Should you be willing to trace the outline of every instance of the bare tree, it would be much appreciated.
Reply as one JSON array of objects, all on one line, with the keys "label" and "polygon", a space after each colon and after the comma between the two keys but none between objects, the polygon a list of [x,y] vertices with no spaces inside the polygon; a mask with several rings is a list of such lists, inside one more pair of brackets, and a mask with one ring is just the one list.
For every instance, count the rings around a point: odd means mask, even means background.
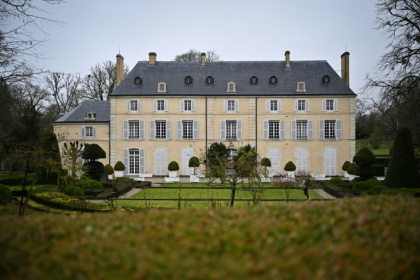
[{"label": "bare tree", "polygon": [[[116,73],[116,63],[109,60],[90,68],[90,73],[84,78],[83,83],[84,87],[83,98],[91,100],[107,100],[109,93],[110,95],[117,86]],[[128,66],[124,66],[124,76],[129,72]]]},{"label": "bare tree", "polygon": [[79,75],[75,75],[60,73],[55,73],[51,72],[44,78],[46,86],[46,89],[53,98],[55,103],[54,102],[54,107],[57,115],[61,113],[65,113],[77,107],[80,103],[82,99],[83,91],[82,84],[82,80]]},{"label": "bare tree", "polygon": [[[32,30],[35,29],[46,35],[43,29],[44,23],[58,23],[60,22],[46,17],[46,12],[34,4],[35,0],[0,0],[0,20],[2,23],[0,33],[0,63],[1,79],[10,83],[21,81],[27,77],[43,71],[28,64],[28,57],[40,58],[40,54],[35,50],[37,46],[46,41],[44,38],[34,38]],[[45,3],[53,5],[62,3],[65,0],[41,0]]]},{"label": "bare tree", "polygon": [[[201,52],[198,52],[200,51],[194,49],[190,49],[188,52],[178,55],[175,56],[174,61],[181,62],[200,61],[201,61]],[[218,56],[214,50],[210,50],[206,52],[206,61],[219,61],[220,59],[219,54]]]},{"label": "bare tree", "polygon": [[413,132],[420,127],[420,120],[418,109],[410,110],[409,109],[420,107],[420,38],[420,2],[417,0],[379,0],[377,7],[377,17],[378,29],[383,31],[388,37],[389,42],[388,46],[388,51],[382,57],[378,64],[378,71],[374,77],[367,76],[367,83],[364,91],[368,94],[370,90],[379,89],[380,93],[379,100],[375,102],[376,109],[382,113],[386,119],[387,124],[393,131],[397,131],[396,128],[402,125],[408,125],[413,135],[413,139],[416,145],[420,145],[420,132]]}]

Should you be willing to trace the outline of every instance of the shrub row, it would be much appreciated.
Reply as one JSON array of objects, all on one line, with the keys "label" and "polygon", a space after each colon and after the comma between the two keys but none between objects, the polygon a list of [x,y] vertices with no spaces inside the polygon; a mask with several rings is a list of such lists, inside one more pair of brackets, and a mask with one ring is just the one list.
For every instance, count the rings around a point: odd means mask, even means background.
[{"label": "shrub row", "polygon": [[103,211],[99,205],[83,201],[78,199],[72,198],[65,194],[57,192],[45,192],[34,195],[31,195],[30,198],[36,202],[50,207],[64,210],[77,211],[94,212],[99,211]]}]

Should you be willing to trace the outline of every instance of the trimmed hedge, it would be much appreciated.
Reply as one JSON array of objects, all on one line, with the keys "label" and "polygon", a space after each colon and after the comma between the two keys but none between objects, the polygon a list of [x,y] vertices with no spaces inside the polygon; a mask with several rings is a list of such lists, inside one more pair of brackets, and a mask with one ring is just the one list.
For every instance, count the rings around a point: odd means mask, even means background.
[{"label": "trimmed hedge", "polygon": [[53,208],[72,211],[81,211],[88,212],[103,211],[107,210],[102,210],[100,205],[86,202],[87,201],[82,201],[78,199],[69,197],[65,194],[57,192],[45,192],[34,195],[31,195],[30,198],[36,202]]},{"label": "trimmed hedge", "polygon": [[12,192],[9,187],[8,187],[4,185],[0,185],[0,205],[5,205],[10,202],[12,201]]},{"label": "trimmed hedge", "polygon": [[375,185],[377,186],[373,186],[372,188],[368,190],[368,195],[377,195],[383,193],[381,192],[388,189],[390,189],[386,187],[381,185]]},{"label": "trimmed hedge", "polygon": [[340,178],[331,178],[329,181],[329,183],[337,185],[339,184],[343,184],[344,182],[345,181]]},{"label": "trimmed hedge", "polygon": [[99,182],[95,180],[88,180],[90,179],[86,180],[82,183],[82,189],[104,189],[103,185]]},{"label": "trimmed hedge", "polygon": [[84,195],[83,190],[79,187],[71,186],[67,186],[69,187],[64,188],[63,193],[69,196],[82,196]]},{"label": "trimmed hedge", "polygon": [[352,189],[355,190],[369,190],[373,187],[371,183],[367,181],[360,181],[362,182],[358,182],[353,185]]}]

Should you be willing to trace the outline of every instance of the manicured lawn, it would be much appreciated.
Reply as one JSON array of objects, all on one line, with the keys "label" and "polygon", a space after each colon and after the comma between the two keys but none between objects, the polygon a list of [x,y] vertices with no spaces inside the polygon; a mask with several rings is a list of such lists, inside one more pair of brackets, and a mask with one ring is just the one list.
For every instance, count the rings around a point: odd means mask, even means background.
[{"label": "manicured lawn", "polygon": [[[182,189],[178,188],[180,184],[166,184],[163,186],[169,186],[174,188],[148,188],[141,191],[130,197],[131,198],[151,199],[155,198],[167,198],[176,199],[180,198],[187,199],[230,199],[231,193],[231,189],[214,189],[210,188],[205,184],[182,184],[183,188]],[[180,208],[205,208],[216,207],[221,208],[230,206],[228,201],[170,201],[132,201],[120,200],[116,203],[126,209],[162,208],[178,208],[180,202]],[[261,199],[287,199],[285,190],[281,189],[270,189],[270,185],[264,185],[264,190],[261,192],[255,192],[238,188],[236,192],[235,199],[252,199],[254,193],[261,195]],[[302,190],[291,189],[289,199],[307,199]],[[234,206],[241,207],[252,205],[254,202],[236,201]],[[309,190],[309,194],[311,198],[321,199],[324,198],[312,190]],[[263,204],[272,203],[287,203],[285,202],[258,202]],[[189,187],[203,187],[203,189],[197,189],[193,188],[189,189]],[[224,186],[229,187],[229,185]]]},{"label": "manicured lawn", "polygon": [[108,214],[52,215],[48,214],[28,217],[21,219],[14,217],[0,217],[0,222],[7,230],[0,230],[0,274],[3,279],[210,279],[420,279],[420,199],[399,196],[376,196],[320,202],[279,204],[264,207],[225,209],[188,209],[181,211],[150,211],[138,213],[117,212]]}]

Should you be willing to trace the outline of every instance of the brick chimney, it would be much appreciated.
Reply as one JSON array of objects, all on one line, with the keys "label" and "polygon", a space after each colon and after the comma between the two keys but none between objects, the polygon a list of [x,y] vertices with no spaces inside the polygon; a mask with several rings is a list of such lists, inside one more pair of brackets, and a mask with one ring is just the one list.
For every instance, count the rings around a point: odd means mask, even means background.
[{"label": "brick chimney", "polygon": [[154,65],[156,63],[156,59],[157,55],[155,52],[149,52],[149,63],[150,65]]},{"label": "brick chimney", "polygon": [[206,61],[206,54],[205,53],[201,53],[201,65],[204,66]]},{"label": "brick chimney", "polygon": [[290,51],[286,51],[285,54],[285,64],[286,68],[290,68]]},{"label": "brick chimney", "polygon": [[118,54],[116,55],[117,61],[117,78],[116,76],[117,82],[117,86],[119,85],[124,78],[124,59],[122,55]]},{"label": "brick chimney", "polygon": [[341,76],[342,78],[349,87],[349,59],[350,53],[348,52],[346,52],[341,55]]}]

